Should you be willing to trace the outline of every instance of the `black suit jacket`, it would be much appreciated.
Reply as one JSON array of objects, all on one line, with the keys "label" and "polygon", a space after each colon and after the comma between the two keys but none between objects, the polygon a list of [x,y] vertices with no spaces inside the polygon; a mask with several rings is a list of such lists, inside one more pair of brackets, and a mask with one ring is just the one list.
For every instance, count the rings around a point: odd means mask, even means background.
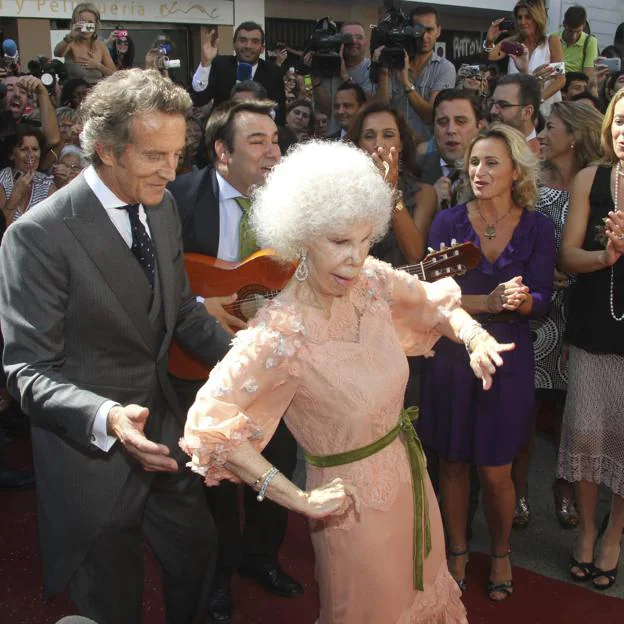
[{"label": "black suit jacket", "polygon": [[219,211],[219,189],[215,169],[209,167],[178,176],[168,187],[175,199],[178,209],[182,226],[183,249],[185,253],[194,252],[214,257],[218,255],[220,222]]},{"label": "black suit jacket", "polygon": [[433,185],[438,179],[444,175],[440,161],[440,152],[436,150],[424,155],[421,162],[421,181],[425,183]]},{"label": "black suit jacket", "polygon": [[[237,67],[238,63],[235,56],[218,55],[212,63],[207,88],[203,91],[194,93],[193,98],[196,105],[201,106],[214,99],[214,107],[229,99],[231,91],[236,82]],[[278,107],[276,123],[283,123],[285,116],[285,95],[282,69],[276,65],[268,63],[260,58],[253,80],[266,88],[269,99],[277,101]]]}]

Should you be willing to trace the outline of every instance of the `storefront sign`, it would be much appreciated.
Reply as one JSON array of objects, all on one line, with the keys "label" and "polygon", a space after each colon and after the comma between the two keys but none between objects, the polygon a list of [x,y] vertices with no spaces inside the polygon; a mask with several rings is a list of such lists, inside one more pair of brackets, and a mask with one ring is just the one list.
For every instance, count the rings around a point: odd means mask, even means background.
[{"label": "storefront sign", "polygon": [[[144,1],[93,2],[100,12],[102,20],[121,21],[135,21],[196,24],[233,25],[233,2],[226,0],[177,0],[161,2],[157,0],[142,0]],[[6,17],[56,19],[70,19],[74,9],[80,2],[76,0],[0,0],[0,15]]]}]

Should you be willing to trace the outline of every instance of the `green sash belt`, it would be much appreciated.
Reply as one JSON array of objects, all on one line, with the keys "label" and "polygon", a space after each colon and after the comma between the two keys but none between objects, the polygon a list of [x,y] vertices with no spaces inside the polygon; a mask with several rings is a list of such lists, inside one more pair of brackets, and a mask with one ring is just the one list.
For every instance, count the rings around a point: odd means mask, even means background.
[{"label": "green sash belt", "polygon": [[413,495],[414,519],[414,550],[413,554],[414,572],[414,585],[417,590],[424,591],[424,561],[431,551],[431,542],[430,523],[425,485],[426,463],[421,443],[414,429],[412,421],[418,419],[418,406],[401,410],[398,424],[382,437],[368,445],[354,450],[326,456],[315,456],[306,452],[305,456],[308,463],[316,467],[327,468],[352,463],[373,455],[392,443],[402,433],[404,442],[407,448],[411,468]]}]

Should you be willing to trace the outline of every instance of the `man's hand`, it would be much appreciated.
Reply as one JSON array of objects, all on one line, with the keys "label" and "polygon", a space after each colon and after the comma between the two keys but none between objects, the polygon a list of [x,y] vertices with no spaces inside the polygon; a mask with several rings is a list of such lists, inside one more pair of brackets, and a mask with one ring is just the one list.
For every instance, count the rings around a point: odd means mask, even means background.
[{"label": "man's hand", "polygon": [[346,82],[350,80],[350,76],[348,72],[344,56],[344,52],[345,44],[341,44],[339,52],[340,58],[340,75],[342,82]]},{"label": "man's hand", "polygon": [[145,424],[149,415],[149,410],[145,407],[134,404],[123,406],[115,406],[110,409],[107,419],[107,429],[109,434],[117,438],[128,452],[141,463],[147,472],[178,472],[178,465],[176,461],[168,457],[170,450],[164,445],[156,443],[147,439],[143,432]]},{"label": "man's hand", "polygon": [[450,206],[452,195],[452,182],[450,178],[445,176],[441,176],[434,184],[433,186],[438,198],[438,208],[442,208],[443,202],[448,202]]},{"label": "man's hand", "polygon": [[27,76],[22,76],[17,80],[17,85],[26,91],[29,95],[47,95],[47,91],[46,88],[40,80],[34,76],[29,75]]},{"label": "man's hand", "polygon": [[218,297],[206,298],[203,304],[206,310],[211,316],[215,317],[225,331],[234,336],[236,329],[245,329],[248,325],[237,317],[229,313],[225,308],[226,305],[231,305],[235,303],[237,299],[236,294],[225,297]]},{"label": "man's hand", "polygon": [[395,72],[401,83],[404,89],[406,89],[412,86],[412,83],[410,77],[410,61],[407,52],[404,52],[404,61],[403,68],[395,70]]},{"label": "man's hand", "polygon": [[205,33],[202,41],[201,54],[201,65],[204,67],[209,67],[218,54],[218,48],[219,40],[215,29],[211,29]]}]

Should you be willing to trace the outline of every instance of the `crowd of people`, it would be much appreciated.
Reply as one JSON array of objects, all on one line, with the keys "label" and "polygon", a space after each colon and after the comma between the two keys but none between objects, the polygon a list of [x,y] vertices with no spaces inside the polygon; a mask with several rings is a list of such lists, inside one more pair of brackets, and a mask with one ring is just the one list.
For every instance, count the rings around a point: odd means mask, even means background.
[{"label": "crowd of people", "polygon": [[[206,28],[189,90],[175,83],[154,49],[136,69],[134,43],[121,25],[104,42],[97,6],[81,2],[54,54],[65,59],[63,77],[49,85],[15,65],[2,69],[0,203],[3,237],[0,247],[0,314],[4,344],[3,411],[15,401],[30,420],[36,478],[0,463],[1,488],[37,487],[45,594],[52,595],[68,587],[78,611],[99,624],[140,622],[144,535],[152,543],[165,572],[166,616],[171,623],[230,622],[235,606],[231,580],[236,573],[253,578],[274,596],[299,597],[304,587],[280,567],[278,557],[291,509],[309,517],[321,600],[320,624],[403,621],[465,623],[463,602],[473,518],[482,498],[489,531],[492,564],[483,588],[494,603],[513,594],[512,532],[533,523],[528,472],[540,413],[553,413],[555,510],[562,529],[579,530],[568,564],[570,578],[602,590],[616,583],[624,521],[624,393],[618,381],[624,365],[624,50],[615,44],[599,51],[582,6],[567,8],[561,32],[549,33],[543,0],[518,0],[511,18],[491,22],[478,64],[457,67],[435,52],[442,25],[436,8],[418,3],[408,17],[422,34],[399,68],[387,67],[383,46],[369,52],[369,32],[360,23],[344,22],[337,67],[318,73],[313,53],[284,47],[264,61],[265,35],[261,25],[246,21],[235,28],[232,55],[219,54],[218,32]],[[207,298],[191,291],[182,255],[193,252],[235,264],[267,247],[294,272],[282,291],[252,318],[241,315],[237,292]],[[409,273],[429,252],[466,242],[479,249],[480,262],[464,274],[430,283]],[[208,381],[169,374],[167,354],[172,341],[212,369]],[[293,484],[299,446],[306,457],[306,489]],[[612,492],[609,516],[596,518],[599,486]]]}]

